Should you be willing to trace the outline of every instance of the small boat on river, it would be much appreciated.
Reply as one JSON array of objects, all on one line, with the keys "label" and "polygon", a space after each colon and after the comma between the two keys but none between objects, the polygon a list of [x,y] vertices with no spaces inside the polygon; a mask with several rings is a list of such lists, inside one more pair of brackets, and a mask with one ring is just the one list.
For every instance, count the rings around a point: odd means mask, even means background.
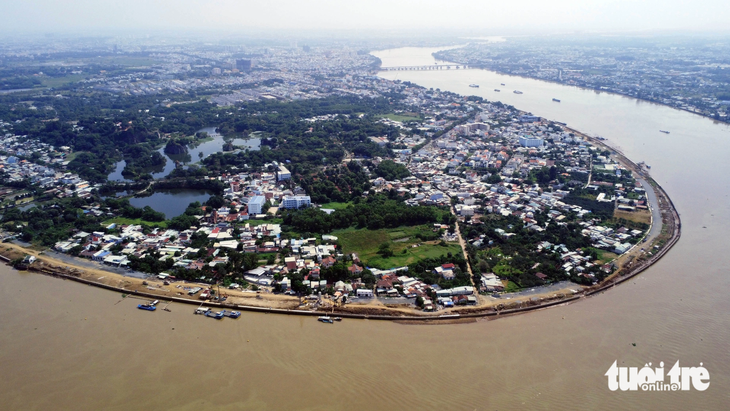
[{"label": "small boat on river", "polygon": [[659,130],[661,133],[670,134],[670,132],[665,130]]},{"label": "small boat on river", "polygon": [[154,311],[156,310],[156,306],[154,304],[150,303],[146,304],[140,304],[136,307],[139,309],[150,311]]},{"label": "small boat on river", "polygon": [[230,311],[224,310],[220,313],[224,316],[235,319],[240,317],[241,313],[242,312],[234,311]]},{"label": "small boat on river", "polygon": [[328,316],[320,316],[318,319],[318,321],[325,323],[333,324],[334,322],[332,318]]},{"label": "small boat on river", "polygon": [[207,317],[213,318],[219,320],[223,319],[224,316],[223,313],[219,312],[214,312],[211,310],[207,310],[204,315]]}]

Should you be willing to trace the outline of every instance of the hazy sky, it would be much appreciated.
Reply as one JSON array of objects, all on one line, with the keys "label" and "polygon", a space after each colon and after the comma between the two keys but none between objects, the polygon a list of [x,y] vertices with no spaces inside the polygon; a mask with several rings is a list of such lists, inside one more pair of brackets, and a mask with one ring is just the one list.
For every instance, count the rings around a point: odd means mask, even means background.
[{"label": "hazy sky", "polygon": [[588,30],[611,31],[642,30],[676,30],[729,31],[730,3],[726,0],[499,0],[255,0],[0,0],[0,31],[34,31],[43,32],[72,30],[127,29],[139,30],[170,29],[219,29],[228,30],[245,29],[463,29],[495,32],[529,30]]}]

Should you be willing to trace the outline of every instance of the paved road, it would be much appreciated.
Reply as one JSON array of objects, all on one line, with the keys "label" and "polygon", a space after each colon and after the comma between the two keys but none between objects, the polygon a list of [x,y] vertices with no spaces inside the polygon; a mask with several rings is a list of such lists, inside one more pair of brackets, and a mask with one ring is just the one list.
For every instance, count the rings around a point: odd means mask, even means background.
[{"label": "paved road", "polygon": [[489,300],[493,301],[500,300],[505,300],[552,292],[568,289],[572,289],[579,291],[583,288],[582,286],[569,281],[563,281],[543,286],[534,287],[516,292],[501,294],[499,299],[488,295]]},{"label": "paved road", "polygon": [[52,258],[60,260],[67,263],[89,268],[102,270],[130,277],[145,279],[152,277],[150,274],[126,269],[121,267],[116,267],[85,259],[75,257],[51,250],[45,250],[44,254]]},{"label": "paved road", "polygon": [[647,195],[648,202],[652,215],[652,226],[647,236],[647,242],[649,242],[657,236],[658,236],[661,231],[662,225],[662,219],[661,212],[654,189],[646,180],[640,177],[636,177],[636,180],[640,182]]}]

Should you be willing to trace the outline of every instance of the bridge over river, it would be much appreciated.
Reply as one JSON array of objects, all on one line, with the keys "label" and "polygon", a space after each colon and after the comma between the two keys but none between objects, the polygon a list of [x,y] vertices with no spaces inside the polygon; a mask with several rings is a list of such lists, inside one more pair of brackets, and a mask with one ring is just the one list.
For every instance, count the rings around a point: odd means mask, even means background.
[{"label": "bridge over river", "polygon": [[466,65],[448,64],[436,64],[434,65],[412,66],[402,66],[380,67],[378,71],[419,71],[436,70],[467,69],[470,67]]}]

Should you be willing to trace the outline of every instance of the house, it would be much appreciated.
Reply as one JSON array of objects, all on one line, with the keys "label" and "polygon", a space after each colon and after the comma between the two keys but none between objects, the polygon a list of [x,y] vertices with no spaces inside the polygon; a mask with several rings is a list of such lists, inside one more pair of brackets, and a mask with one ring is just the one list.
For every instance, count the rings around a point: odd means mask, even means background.
[{"label": "house", "polygon": [[355,275],[360,274],[363,270],[363,268],[356,264],[351,265],[353,266],[348,267],[348,271],[352,274]]},{"label": "house", "polygon": [[437,274],[441,276],[446,280],[451,280],[455,278],[455,274],[454,270],[455,266],[452,262],[447,264],[443,264],[442,266],[437,267],[433,270],[435,274]]},{"label": "house", "polygon": [[297,267],[296,261],[296,257],[285,257],[284,261],[288,270],[295,270]]},{"label": "house", "polygon": [[92,259],[95,261],[103,261],[105,257],[109,256],[111,253],[111,252],[106,250],[102,250],[93,254]]},{"label": "house", "polygon": [[325,268],[328,268],[332,266],[336,263],[336,260],[331,256],[326,256],[328,257],[324,257],[321,262],[321,266]]},{"label": "house", "polygon": [[287,277],[283,277],[279,282],[280,288],[281,290],[286,291],[290,289],[291,287],[291,279],[290,281]]}]

